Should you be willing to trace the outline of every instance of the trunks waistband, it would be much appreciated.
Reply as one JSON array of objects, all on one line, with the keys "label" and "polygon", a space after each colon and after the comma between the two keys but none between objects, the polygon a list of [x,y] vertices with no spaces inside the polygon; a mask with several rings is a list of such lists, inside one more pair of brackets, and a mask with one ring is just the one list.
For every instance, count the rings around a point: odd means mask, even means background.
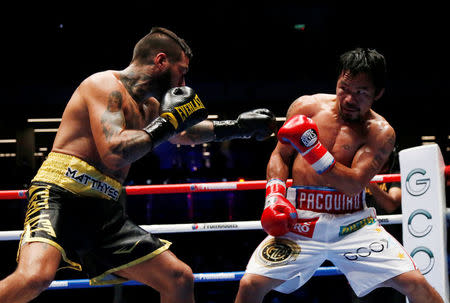
[{"label": "trunks waistband", "polygon": [[287,195],[287,199],[295,203],[297,209],[302,210],[307,210],[322,213],[339,214],[352,213],[366,208],[365,199],[365,191],[353,196],[349,196],[332,188],[324,187],[296,186],[288,188]]},{"label": "trunks waistband", "polygon": [[60,153],[51,152],[38,171],[32,182],[45,182],[55,184],[78,195],[107,199],[111,199],[117,201],[121,192],[122,186],[117,180],[103,174],[97,169],[86,162],[74,156]]}]

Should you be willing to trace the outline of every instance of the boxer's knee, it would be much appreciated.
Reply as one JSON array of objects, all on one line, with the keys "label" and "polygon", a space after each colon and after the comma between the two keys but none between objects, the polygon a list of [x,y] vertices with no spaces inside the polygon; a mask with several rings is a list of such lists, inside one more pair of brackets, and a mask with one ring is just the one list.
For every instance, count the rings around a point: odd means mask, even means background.
[{"label": "boxer's knee", "polygon": [[55,277],[55,273],[53,270],[49,269],[45,266],[41,266],[37,266],[29,267],[25,269],[21,269],[17,270],[18,274],[22,277],[23,281],[31,288],[37,291],[43,291],[49,287]]},{"label": "boxer's knee", "polygon": [[239,289],[246,292],[251,292],[256,290],[257,289],[257,285],[256,281],[247,275],[244,275],[240,281],[239,285]]},{"label": "boxer's knee", "polygon": [[12,275],[15,281],[19,281],[28,292],[36,296],[49,287],[55,276],[55,272],[47,269],[45,267],[37,265],[25,268],[18,268]]},{"label": "boxer's knee", "polygon": [[183,263],[179,263],[175,268],[170,269],[170,280],[168,284],[167,283],[168,287],[165,291],[172,294],[178,294],[176,293],[183,294],[189,293],[193,290],[194,284],[194,276],[191,268],[187,265]]},{"label": "boxer's knee", "polygon": [[407,273],[402,274],[394,278],[389,281],[384,285],[390,286],[396,289],[402,293],[407,296],[410,302],[442,302],[440,296],[437,292],[428,282],[425,278],[418,270],[414,270]]},{"label": "boxer's knee", "polygon": [[23,284],[36,291],[42,291],[48,288],[55,276],[61,258],[60,253],[57,249],[44,243],[39,243],[37,242],[28,244],[22,248],[18,266],[17,267],[13,274]]},{"label": "boxer's knee", "polygon": [[256,275],[251,275],[245,274],[240,281],[239,288],[239,293],[241,297],[250,298],[263,298],[273,287],[272,283],[267,283],[264,278]]}]

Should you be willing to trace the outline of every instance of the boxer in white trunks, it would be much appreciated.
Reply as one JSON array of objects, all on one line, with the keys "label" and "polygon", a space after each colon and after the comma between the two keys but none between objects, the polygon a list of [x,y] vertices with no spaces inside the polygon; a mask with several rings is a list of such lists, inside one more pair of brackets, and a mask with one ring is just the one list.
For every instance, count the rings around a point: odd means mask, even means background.
[{"label": "boxer in white trunks", "polygon": [[[292,103],[287,113],[286,122],[278,133],[278,142],[268,162],[267,173],[266,201],[261,221],[264,230],[269,234],[255,250],[247,266],[246,272],[240,283],[236,303],[262,302],[265,295],[272,289],[285,293],[293,292],[309,280],[320,265],[326,260],[333,262],[345,275],[355,293],[360,297],[379,287],[392,287],[407,296],[410,302],[443,302],[442,298],[421,274],[404,248],[377,222],[375,209],[366,207],[364,199],[364,189],[370,181],[380,170],[394,148],[395,140],[395,131],[386,120],[371,109],[373,103],[383,95],[385,78],[385,58],[375,50],[357,48],[344,54],[340,58],[336,91],[336,95],[322,94],[300,97]],[[291,172],[294,185],[286,190],[285,183]]]}]

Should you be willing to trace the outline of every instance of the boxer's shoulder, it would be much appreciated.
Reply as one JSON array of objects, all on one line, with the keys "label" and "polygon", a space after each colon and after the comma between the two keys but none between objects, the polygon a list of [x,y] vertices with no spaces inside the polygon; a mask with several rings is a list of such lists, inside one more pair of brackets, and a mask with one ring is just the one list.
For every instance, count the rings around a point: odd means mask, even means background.
[{"label": "boxer's shoulder", "polygon": [[108,96],[113,93],[118,93],[125,94],[126,92],[124,88],[121,84],[119,79],[115,75],[114,71],[109,70],[95,73],[84,79],[80,85],[76,90],[86,96],[98,97],[103,96]]},{"label": "boxer's shoulder", "polygon": [[329,94],[314,94],[312,95],[305,95],[301,96],[294,101],[291,105],[288,112],[289,116],[297,114],[303,114],[309,117],[313,116],[323,109],[323,106],[329,104],[335,100],[335,95]]},{"label": "boxer's shoulder", "polygon": [[371,139],[376,142],[383,142],[391,144],[393,146],[395,143],[396,136],[394,128],[390,124],[385,118],[380,115],[374,112],[369,119],[368,118],[366,124],[368,135],[367,137]]},{"label": "boxer's shoulder", "polygon": [[318,102],[330,102],[335,100],[336,99],[336,95],[332,94],[316,93],[318,94],[307,95],[303,95],[298,98],[293,102],[296,104],[300,104],[305,105],[314,104]]},{"label": "boxer's shoulder", "polygon": [[375,111],[371,110],[369,115],[366,121],[368,130],[370,131],[379,132],[393,132],[393,128],[387,120],[382,116],[376,113]]},{"label": "boxer's shoulder", "polygon": [[110,70],[105,70],[107,71],[102,71],[92,74],[86,78],[85,79],[82,83],[84,84],[88,84],[92,85],[98,84],[96,85],[106,82],[115,82],[118,80],[118,76],[116,75],[116,71]]}]

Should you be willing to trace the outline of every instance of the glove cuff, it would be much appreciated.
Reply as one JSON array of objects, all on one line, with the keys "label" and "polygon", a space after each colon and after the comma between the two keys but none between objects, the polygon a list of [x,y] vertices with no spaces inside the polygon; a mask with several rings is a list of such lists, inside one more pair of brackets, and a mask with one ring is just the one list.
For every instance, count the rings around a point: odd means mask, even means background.
[{"label": "glove cuff", "polygon": [[277,201],[277,196],[285,197],[286,193],[286,184],[283,180],[275,178],[271,178],[266,184],[266,193],[265,204],[264,208],[266,208],[271,205]]},{"label": "glove cuff", "polygon": [[302,154],[306,161],[310,163],[313,168],[315,169],[318,174],[322,174],[327,171],[331,169],[335,164],[335,159],[331,153],[319,142],[309,150]]},{"label": "glove cuff", "polygon": [[277,194],[282,196],[285,197],[286,193],[286,185],[285,181],[275,178],[273,178],[266,182],[266,196]]},{"label": "glove cuff", "polygon": [[153,120],[150,124],[142,129],[150,136],[152,144],[152,149],[164,142],[168,140],[169,138],[175,134],[175,129],[172,123],[165,119],[166,118],[158,117]]}]

